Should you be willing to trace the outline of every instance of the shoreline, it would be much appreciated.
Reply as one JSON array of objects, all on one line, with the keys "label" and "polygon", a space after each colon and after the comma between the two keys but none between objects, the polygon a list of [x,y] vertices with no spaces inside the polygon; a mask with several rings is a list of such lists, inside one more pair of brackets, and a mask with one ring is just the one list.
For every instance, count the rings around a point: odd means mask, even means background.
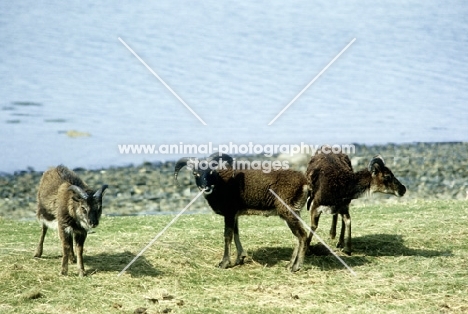
[{"label": "shoreline", "polygon": [[[353,201],[352,206],[383,202],[406,202],[417,199],[468,199],[468,142],[447,142],[445,143],[430,143],[367,145],[354,144],[357,152],[349,155],[355,171],[365,167],[372,156],[380,153],[384,158],[387,165],[401,182],[407,186],[408,192],[404,197],[398,198],[388,195],[376,194]],[[131,165],[88,170],[81,168],[72,169],[91,187],[96,187],[104,183],[110,185],[103,199],[103,214],[111,216],[172,213],[180,211],[198,192],[191,173],[185,168],[181,170],[178,178],[180,186],[176,186],[173,179],[175,160],[164,162],[145,162],[139,165]],[[15,219],[35,219],[36,198],[37,188],[42,172],[29,169],[24,171],[17,171],[12,174],[0,173],[0,217]],[[262,155],[252,156],[235,156],[237,160],[287,160],[290,168],[304,172],[310,156],[303,154],[293,155],[281,154],[269,158]],[[212,212],[207,203],[203,200],[197,200],[186,213]]]}]

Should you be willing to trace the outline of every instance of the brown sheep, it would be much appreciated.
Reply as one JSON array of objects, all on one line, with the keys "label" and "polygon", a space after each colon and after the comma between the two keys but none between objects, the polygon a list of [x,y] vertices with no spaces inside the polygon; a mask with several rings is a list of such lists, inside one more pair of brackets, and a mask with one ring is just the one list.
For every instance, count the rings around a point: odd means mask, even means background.
[{"label": "brown sheep", "polygon": [[[311,190],[311,195],[307,202],[307,209],[311,211],[311,229],[315,232],[318,226],[319,219],[322,212],[326,212],[333,215],[332,225],[330,231],[330,236],[333,240],[336,235],[337,214],[342,215],[342,226],[340,236],[337,247],[342,248],[345,253],[351,255],[351,218],[349,212],[349,205],[352,199],[355,199],[367,192],[373,193],[377,192],[389,194],[393,194],[400,197],[404,195],[406,191],[405,186],[400,183],[393,174],[390,169],[386,167],[383,158],[379,155],[375,156],[368,164],[368,168],[354,173],[351,162],[347,155],[341,153],[337,154],[317,154],[310,159],[306,173],[307,180]],[[313,233],[310,233],[307,242],[309,245],[312,238]]]},{"label": "brown sheep", "polygon": [[97,227],[102,211],[102,197],[107,185],[104,185],[97,190],[90,189],[75,173],[61,165],[57,167],[47,170],[43,175],[40,182],[37,195],[37,217],[42,225],[42,233],[34,257],[38,258],[42,256],[44,239],[49,227],[53,228],[57,228],[62,244],[63,253],[61,274],[66,275],[68,271],[68,261],[76,262],[73,246],[73,238],[75,241],[75,246],[77,253],[77,264],[80,277],[84,275],[83,252],[83,247],[87,236],[87,232],[92,228]]},{"label": "brown sheep", "polygon": [[[231,245],[233,238],[237,249],[237,258],[234,265],[242,264],[247,255],[241,244],[239,236],[238,217],[242,215],[262,215],[266,216],[277,215],[286,221],[293,234],[297,237],[298,242],[293,252],[288,268],[292,271],[296,271],[300,269],[303,263],[306,250],[307,233],[296,216],[277,199],[269,190],[273,190],[297,215],[305,204],[308,192],[307,181],[303,173],[285,169],[265,173],[261,170],[241,170],[232,168],[232,158],[224,153],[219,159],[220,163],[226,162],[230,166],[225,169],[211,169],[207,166],[205,170],[199,169],[193,169],[193,174],[199,189],[204,191],[205,198],[215,213],[224,216],[224,238],[225,238],[223,259],[219,264],[220,269],[232,266],[230,259]],[[189,158],[182,158],[176,163],[175,170],[176,181],[178,173],[183,166],[193,167]],[[218,167],[218,161],[211,156],[206,162]]]}]

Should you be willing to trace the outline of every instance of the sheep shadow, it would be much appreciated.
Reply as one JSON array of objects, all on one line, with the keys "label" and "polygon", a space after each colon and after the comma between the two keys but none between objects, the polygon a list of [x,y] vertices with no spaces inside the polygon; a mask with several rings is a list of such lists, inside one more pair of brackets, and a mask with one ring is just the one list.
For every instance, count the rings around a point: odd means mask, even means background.
[{"label": "sheep shadow", "polygon": [[[346,264],[352,268],[372,263],[372,259],[367,257],[388,256],[419,256],[429,258],[441,256],[454,256],[451,250],[440,250],[418,249],[412,248],[405,245],[403,236],[394,234],[372,234],[363,236],[352,238],[353,250],[353,254],[350,256],[343,254],[339,249],[335,248],[336,240],[328,244],[333,250]],[[307,254],[304,264],[313,266],[323,270],[331,270],[344,268],[343,264],[321,243],[316,243],[311,245]],[[286,265],[292,254],[293,248],[279,247],[261,247],[251,253],[252,260],[267,267],[272,267],[278,264],[282,264]]]},{"label": "sheep shadow", "polygon": [[[251,253],[252,260],[267,267],[271,267],[282,264],[286,266],[290,259],[294,248],[278,247],[261,247]],[[344,268],[343,264],[339,261],[330,253],[326,247],[321,244],[312,245],[305,258],[304,265],[311,265],[323,270],[340,269]],[[370,262],[368,259],[362,256],[346,256],[342,254],[335,248],[334,251],[348,266],[352,267],[361,266]]]},{"label": "sheep shadow", "polygon": [[417,256],[431,258],[431,257],[446,256],[453,256],[452,250],[440,250],[418,249],[412,248],[405,245],[403,236],[395,234],[370,234],[353,238],[353,252],[357,254],[362,254],[368,256]]},{"label": "sheep shadow", "polygon": [[[100,254],[84,256],[84,263],[86,271],[89,275],[95,272],[112,272],[119,273],[133,260],[136,255],[128,251],[125,251],[120,253],[100,253]],[[154,268],[143,255],[141,256],[125,271],[133,277],[153,276],[151,277],[161,276],[162,272]]]}]

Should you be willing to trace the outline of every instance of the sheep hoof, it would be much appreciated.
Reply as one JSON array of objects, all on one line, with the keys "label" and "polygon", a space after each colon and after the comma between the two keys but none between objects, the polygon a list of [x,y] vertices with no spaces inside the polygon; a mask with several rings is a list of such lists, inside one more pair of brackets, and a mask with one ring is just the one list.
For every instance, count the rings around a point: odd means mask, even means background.
[{"label": "sheep hoof", "polygon": [[245,255],[243,255],[241,256],[236,259],[236,261],[235,265],[242,265],[244,264],[244,260],[247,256]]},{"label": "sheep hoof", "polygon": [[289,264],[287,268],[288,268],[288,270],[292,272],[296,272],[300,270],[301,268],[301,266],[296,263],[292,265]]},{"label": "sheep hoof", "polygon": [[220,262],[218,266],[219,268],[224,269],[228,268],[232,266],[230,261],[229,260],[227,261],[224,260]]},{"label": "sheep hoof", "polygon": [[346,248],[342,250],[346,255],[351,256],[351,252],[352,254],[351,249],[346,249]]},{"label": "sheep hoof", "polygon": [[344,248],[344,246],[342,242],[338,242],[336,246],[336,248]]}]

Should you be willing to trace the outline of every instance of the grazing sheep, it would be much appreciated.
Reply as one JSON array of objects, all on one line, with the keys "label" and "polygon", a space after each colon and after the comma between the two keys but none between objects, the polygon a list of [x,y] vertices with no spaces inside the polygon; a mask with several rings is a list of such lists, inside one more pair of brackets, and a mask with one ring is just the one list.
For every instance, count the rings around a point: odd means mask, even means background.
[{"label": "grazing sheep", "polygon": [[[351,218],[349,212],[349,205],[352,199],[355,199],[367,192],[373,193],[378,192],[389,194],[393,194],[400,197],[404,195],[406,191],[406,187],[398,181],[390,170],[385,165],[383,158],[379,155],[375,156],[368,164],[368,168],[354,173],[352,167],[350,160],[346,154],[339,154],[319,154],[314,156],[310,159],[306,173],[306,176],[311,189],[311,195],[307,202],[307,209],[311,211],[311,229],[315,232],[318,226],[319,219],[322,212],[326,212],[333,215],[332,225],[330,231],[331,238],[334,239],[336,235],[337,214],[342,215],[342,226],[340,236],[337,247],[342,248],[345,253],[351,255]],[[307,242],[309,245],[313,235],[311,232]]]},{"label": "grazing sheep", "polygon": [[[242,247],[239,236],[238,216],[243,215],[278,215],[285,220],[292,232],[297,237],[298,242],[293,252],[288,268],[292,271],[296,271],[301,268],[307,248],[306,244],[307,234],[297,217],[276,198],[269,190],[273,190],[297,215],[306,202],[308,190],[307,181],[302,172],[282,169],[265,173],[261,170],[241,170],[232,168],[232,158],[226,154],[222,154],[217,161],[213,155],[201,162],[213,167],[203,167],[194,168],[191,159],[183,158],[176,163],[174,176],[177,182],[178,171],[185,166],[192,167],[198,189],[203,190],[205,198],[215,213],[224,216],[225,225],[224,230],[225,245],[223,258],[219,265],[220,269],[232,266],[230,259],[231,245],[233,238],[237,249],[237,258],[234,265],[242,264],[247,255]],[[223,167],[224,163],[230,167]]]},{"label": "grazing sheep", "polygon": [[74,237],[78,260],[77,264],[80,277],[84,275],[83,254],[83,247],[89,230],[97,226],[102,212],[102,197],[107,185],[104,185],[97,190],[90,189],[75,173],[61,165],[44,172],[39,185],[37,196],[37,216],[42,225],[42,233],[34,257],[38,258],[42,256],[44,239],[49,227],[58,229],[59,236],[62,242],[63,253],[61,274],[66,275],[68,271],[68,261],[76,262],[75,255],[73,249],[73,239]]}]

